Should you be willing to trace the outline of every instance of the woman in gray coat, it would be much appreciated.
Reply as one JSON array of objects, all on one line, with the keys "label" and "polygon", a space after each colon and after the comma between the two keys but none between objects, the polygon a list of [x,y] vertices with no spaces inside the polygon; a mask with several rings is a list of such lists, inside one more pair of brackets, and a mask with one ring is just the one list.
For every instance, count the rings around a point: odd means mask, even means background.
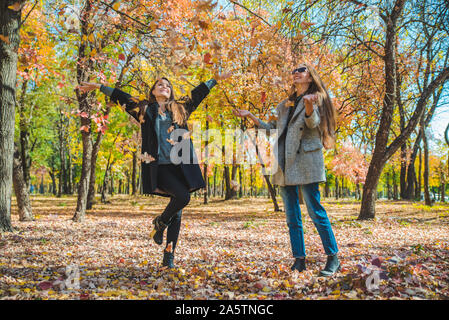
[{"label": "woman in gray coat", "polygon": [[327,258],[326,266],[319,274],[323,276],[329,276],[340,270],[340,263],[337,256],[338,248],[326,211],[320,203],[319,183],[326,180],[322,147],[330,148],[334,145],[335,129],[335,111],[326,89],[318,74],[311,64],[304,63],[292,72],[293,82],[290,92],[289,98],[281,102],[277,107],[277,119],[267,123],[257,118],[250,111],[237,109],[233,111],[236,116],[243,117],[249,117],[256,126],[269,130],[278,129],[277,148],[277,155],[278,169],[273,176],[273,183],[280,186],[281,194],[284,204],[292,251],[295,261],[291,268],[300,272],[306,269],[305,260],[305,247],[298,191],[298,186],[302,193],[310,216],[319,233]]}]

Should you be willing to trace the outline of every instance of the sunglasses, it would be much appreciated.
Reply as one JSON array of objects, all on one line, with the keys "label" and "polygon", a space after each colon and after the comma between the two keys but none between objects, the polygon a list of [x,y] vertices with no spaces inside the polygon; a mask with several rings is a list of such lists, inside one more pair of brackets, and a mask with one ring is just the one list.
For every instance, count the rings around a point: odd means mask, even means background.
[{"label": "sunglasses", "polygon": [[292,71],[292,75],[293,74],[297,72],[301,73],[306,71],[308,69],[305,67],[300,67],[295,69]]}]

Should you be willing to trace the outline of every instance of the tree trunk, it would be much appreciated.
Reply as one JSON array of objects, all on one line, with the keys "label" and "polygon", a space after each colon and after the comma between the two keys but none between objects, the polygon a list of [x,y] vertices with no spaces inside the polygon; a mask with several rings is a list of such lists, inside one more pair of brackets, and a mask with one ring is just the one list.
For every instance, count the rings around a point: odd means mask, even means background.
[{"label": "tree trunk", "polygon": [[387,195],[387,199],[390,200],[391,198],[391,194],[390,177],[390,173],[388,172],[386,172],[386,177],[387,193],[386,191]]},{"label": "tree trunk", "polygon": [[377,187],[378,183],[384,164],[377,153],[377,158],[373,158],[371,161],[362,193],[361,210],[358,219],[360,220],[375,219],[375,201],[377,197]]},{"label": "tree trunk", "polygon": [[401,148],[401,161],[400,166],[401,164],[400,175],[400,195],[401,199],[405,199],[407,186],[407,180],[406,182],[407,174],[407,144],[404,144]]},{"label": "tree trunk", "polygon": [[422,148],[419,148],[419,161],[418,176],[417,183],[415,191],[415,200],[416,198],[419,202],[421,200],[421,196],[422,176]]},{"label": "tree trunk", "polygon": [[398,185],[396,179],[396,173],[393,167],[392,177],[393,189],[393,198],[394,200],[398,200]]},{"label": "tree trunk", "polygon": [[85,207],[89,210],[92,209],[92,208],[95,203],[95,193],[96,171],[96,164],[101,142],[103,135],[100,131],[97,135],[97,138],[93,146],[92,151],[91,167],[90,176],[89,188],[87,200],[87,207]]},{"label": "tree trunk", "polygon": [[384,71],[385,77],[384,88],[385,92],[384,96],[383,105],[380,121],[375,140],[375,144],[363,191],[360,213],[358,219],[362,220],[375,218],[375,205],[377,186],[384,165],[386,161],[383,160],[387,146],[393,114],[395,101],[396,69],[396,50],[395,46],[397,37],[396,32],[397,17],[401,14],[405,0],[399,0],[396,4],[392,16],[389,17],[386,25],[384,64],[385,64]]},{"label": "tree trunk", "polygon": [[424,158],[424,187],[424,194],[425,204],[431,207],[432,203],[432,202],[430,198],[429,187],[429,155],[428,148],[427,135],[425,131],[426,128],[423,128],[423,138]]},{"label": "tree trunk", "polygon": [[[90,179],[90,175],[92,155],[91,126],[91,122],[90,118],[91,108],[88,97],[93,94],[82,93],[76,89],[76,93],[80,111],[84,112],[88,115],[87,118],[80,117],[81,127],[86,129],[81,131],[82,135],[83,150],[82,167],[78,190],[78,197],[76,210],[72,221],[80,222],[84,220],[87,203],[87,199]],[[81,41],[79,46],[77,64],[77,79],[78,83],[89,80],[89,72],[92,62],[93,61],[89,59],[86,67],[86,42]],[[92,0],[86,0],[85,5],[82,9],[80,17],[81,31],[81,36],[88,36],[89,17],[92,11]]]},{"label": "tree trunk", "polygon": [[56,179],[54,171],[53,170],[49,172],[49,174],[52,180],[52,191],[53,195],[57,196],[56,183]]},{"label": "tree trunk", "polygon": [[11,200],[13,184],[13,164],[14,142],[15,114],[16,78],[17,68],[17,54],[20,41],[19,32],[19,24],[21,20],[21,10],[17,12],[7,8],[14,4],[16,0],[5,0],[0,3],[0,34],[4,36],[9,41],[0,40],[0,232],[9,232],[13,231],[11,223]]},{"label": "tree trunk", "polygon": [[335,177],[335,195],[337,201],[339,198],[339,181],[338,177]]},{"label": "tree trunk", "polygon": [[74,191],[73,184],[73,177],[72,160],[71,154],[72,153],[68,152],[68,189],[68,194],[73,194],[73,189]]},{"label": "tree trunk", "polygon": [[137,150],[136,152],[132,152],[132,194],[133,196],[136,195],[137,191],[136,177],[137,175]]},{"label": "tree trunk", "polygon": [[30,122],[29,118],[25,115],[25,99],[28,81],[29,80],[23,81],[20,98],[20,101],[18,105],[19,117],[19,124],[20,154],[21,159],[20,160],[22,167],[23,179],[25,183],[27,188],[29,188],[31,179],[30,174],[31,160],[29,152],[29,128]]},{"label": "tree trunk", "polygon": [[21,154],[17,148],[14,153],[13,172],[13,184],[18,208],[19,220],[22,221],[33,221],[34,219],[32,212],[32,210],[29,193],[29,188],[26,184],[24,180],[24,176],[22,170],[21,158]]}]

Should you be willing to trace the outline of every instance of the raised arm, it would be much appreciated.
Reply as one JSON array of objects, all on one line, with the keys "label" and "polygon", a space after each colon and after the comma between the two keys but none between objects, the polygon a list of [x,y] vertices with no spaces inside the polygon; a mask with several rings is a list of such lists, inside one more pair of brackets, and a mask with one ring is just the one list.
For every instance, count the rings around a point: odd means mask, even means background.
[{"label": "raised arm", "polygon": [[194,112],[202,101],[206,98],[210,91],[217,83],[218,82],[214,79],[210,79],[209,81],[203,82],[192,90],[191,95],[191,100],[186,105],[187,112],[190,114]]},{"label": "raised arm", "polygon": [[133,97],[129,94],[119,89],[101,85],[99,90],[105,94],[105,95],[109,96],[114,103],[118,103],[125,107],[125,111],[129,114],[139,122],[140,122],[139,117],[139,111],[138,104],[139,100]]},{"label": "raised arm", "polygon": [[193,89],[191,93],[191,100],[186,106],[186,108],[189,113],[190,114],[196,110],[199,105],[206,97],[209,93],[212,88],[217,84],[217,81],[224,80],[232,76],[232,72],[225,72],[221,74],[217,74],[214,79],[211,79],[205,82],[203,82],[198,86]]},{"label": "raised arm", "polygon": [[125,106],[125,111],[138,121],[139,121],[139,110],[137,105],[139,101],[128,94],[116,88],[113,88],[96,83],[81,82],[81,84],[78,89],[85,92],[95,90],[99,88],[101,92],[110,97],[112,102]]},{"label": "raised arm", "polygon": [[250,111],[241,109],[233,109],[232,111],[235,116],[242,117],[242,118],[246,117],[250,119],[257,127],[263,128],[267,130],[274,129],[276,128],[276,120],[272,120],[268,122],[265,122],[253,115]]}]

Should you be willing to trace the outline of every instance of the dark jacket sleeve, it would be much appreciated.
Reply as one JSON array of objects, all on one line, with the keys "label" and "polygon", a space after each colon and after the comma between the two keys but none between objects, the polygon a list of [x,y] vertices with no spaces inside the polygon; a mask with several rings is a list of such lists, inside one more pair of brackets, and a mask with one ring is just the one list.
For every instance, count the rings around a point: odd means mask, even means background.
[{"label": "dark jacket sleeve", "polygon": [[186,108],[189,115],[195,111],[199,105],[206,97],[209,93],[211,88],[215,85],[216,82],[210,82],[210,79],[207,83],[207,84],[203,82],[192,90],[191,95],[191,101],[190,101],[186,104]]},{"label": "dark jacket sleeve", "polygon": [[112,101],[115,103],[119,103],[120,105],[125,107],[125,111],[128,113],[139,122],[139,116],[138,99],[134,98],[129,94],[120,90],[120,89],[115,88],[110,96]]}]

